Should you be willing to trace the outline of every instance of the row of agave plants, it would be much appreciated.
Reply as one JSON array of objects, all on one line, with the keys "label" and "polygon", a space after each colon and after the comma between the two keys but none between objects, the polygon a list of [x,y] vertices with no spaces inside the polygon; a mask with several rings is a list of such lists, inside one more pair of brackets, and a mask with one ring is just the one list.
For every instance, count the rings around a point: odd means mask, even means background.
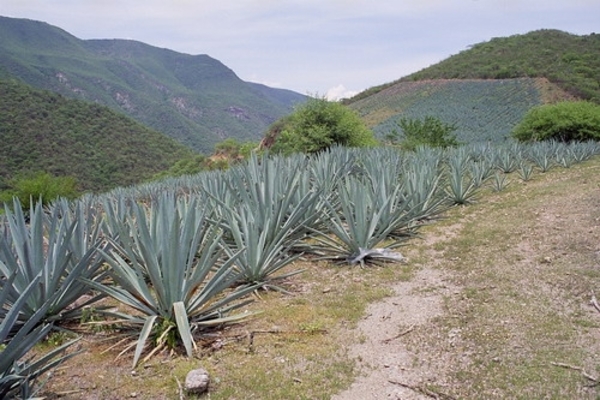
[{"label": "row of agave plants", "polygon": [[[469,146],[446,150],[423,148],[414,153],[402,153],[392,148],[358,149],[335,148],[314,156],[297,155],[290,157],[252,157],[247,163],[223,172],[211,172],[116,190],[102,195],[87,195],[71,203],[61,199],[45,210],[38,203],[25,215],[17,201],[6,208],[0,224],[0,398],[9,394],[30,397],[35,390],[38,377],[75,353],[66,351],[75,341],[69,342],[38,358],[27,357],[33,346],[65,321],[80,318],[90,305],[129,340],[123,351],[133,350],[133,367],[166,346],[182,345],[189,357],[194,351],[196,334],[249,316],[243,310],[252,292],[264,288],[284,289],[283,279],[298,273],[293,262],[302,256],[359,266],[403,260],[396,248],[415,235],[424,222],[434,219],[453,205],[470,203],[479,189],[489,182],[499,190],[503,174],[518,171],[521,179],[530,179],[532,170],[544,172],[556,165],[568,166],[600,153],[600,145],[596,142],[565,144],[550,142],[531,145]],[[124,306],[106,309],[96,304],[107,296]]]}]

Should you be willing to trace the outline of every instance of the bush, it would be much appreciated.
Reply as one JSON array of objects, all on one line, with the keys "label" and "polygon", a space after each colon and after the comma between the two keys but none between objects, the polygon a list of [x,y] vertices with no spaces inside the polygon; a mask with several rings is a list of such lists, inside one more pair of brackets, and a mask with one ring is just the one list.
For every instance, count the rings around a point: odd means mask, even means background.
[{"label": "bush", "polygon": [[378,145],[372,132],[355,112],[338,102],[331,102],[323,98],[312,98],[301,105],[290,115],[274,123],[267,133],[263,142],[263,146],[269,148],[275,153],[290,154],[298,152],[307,153],[315,153],[336,145],[351,147],[362,147]]},{"label": "bush", "polygon": [[549,105],[543,105],[532,109],[525,115],[523,119],[513,130],[511,135],[519,141],[532,141],[555,140],[563,142],[595,140],[600,140],[600,106],[596,104],[584,101],[579,101],[575,102],[565,102]]},{"label": "bush", "polygon": [[8,183],[9,189],[0,194],[0,201],[9,203],[14,196],[18,198],[24,210],[29,210],[31,205],[31,201],[35,202],[40,201],[45,205],[60,197],[71,199],[75,198],[79,195],[75,178],[71,177],[57,177],[45,172],[38,172],[38,173],[27,175],[13,179]]},{"label": "bush", "polygon": [[[403,135],[403,140],[399,143],[401,147],[407,150],[414,150],[420,146],[435,147],[456,147],[459,143],[456,137],[453,133],[457,128],[454,124],[449,124],[441,121],[438,117],[427,116],[422,120],[416,119],[402,118],[398,123]],[[399,137],[398,131],[394,130],[386,138],[394,144],[397,144]]]}]

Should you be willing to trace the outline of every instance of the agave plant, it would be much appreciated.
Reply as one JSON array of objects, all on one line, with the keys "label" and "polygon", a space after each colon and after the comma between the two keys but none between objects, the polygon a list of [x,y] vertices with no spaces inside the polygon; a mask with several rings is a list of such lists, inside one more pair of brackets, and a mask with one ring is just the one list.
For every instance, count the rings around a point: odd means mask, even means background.
[{"label": "agave plant", "polygon": [[520,177],[523,181],[527,181],[531,180],[534,168],[531,164],[525,161],[522,161],[517,171]]},{"label": "agave plant", "polygon": [[339,197],[336,202],[326,201],[327,231],[315,231],[317,244],[312,246],[312,250],[319,254],[323,254],[323,259],[345,262],[365,266],[368,262],[376,263],[388,261],[400,261],[404,258],[393,250],[401,244],[398,240],[384,247],[377,247],[391,237],[393,233],[412,223],[412,218],[408,204],[402,196],[402,187],[398,186],[391,192],[386,194],[373,190],[373,186],[355,177],[349,177],[340,184],[337,192]]},{"label": "agave plant", "polygon": [[45,304],[50,301],[42,321],[59,321],[78,317],[83,307],[99,299],[101,296],[91,297],[88,301],[75,303],[84,295],[89,294],[91,288],[81,281],[82,277],[91,281],[101,279],[102,260],[97,251],[101,244],[101,240],[90,239],[86,230],[80,228],[86,221],[64,215],[57,206],[49,216],[45,214],[40,203],[31,207],[28,222],[17,200],[15,198],[13,210],[5,208],[6,222],[0,238],[0,280],[16,274],[16,278],[11,282],[8,301],[14,302],[36,277],[41,276],[40,281],[19,312],[19,323],[26,323]]},{"label": "agave plant", "polygon": [[402,179],[401,187],[403,188],[402,195],[406,202],[412,220],[419,222],[436,218],[449,207],[445,199],[442,181],[441,152],[425,152],[421,149],[415,156],[406,166]]},{"label": "agave plant", "polygon": [[446,189],[446,192],[452,204],[463,205],[472,203],[477,190],[477,186],[471,174],[468,174],[468,169],[471,161],[465,149],[463,148],[458,148],[449,156],[448,163],[448,185]]},{"label": "agave plant", "polygon": [[542,174],[548,171],[555,165],[554,160],[555,146],[550,142],[543,142],[541,143],[537,143],[531,146],[529,149],[527,157],[540,171]]},{"label": "agave plant", "polygon": [[285,159],[271,159],[263,158],[260,162],[253,156],[248,164],[232,171],[231,180],[231,191],[237,199],[226,201],[219,201],[219,210],[223,218],[222,224],[229,246],[240,253],[235,263],[236,268],[241,274],[243,281],[250,284],[261,283],[274,288],[273,282],[300,272],[294,271],[284,274],[278,273],[298,258],[301,254],[292,254],[294,246],[307,235],[310,226],[314,225],[319,216],[317,209],[320,198],[320,191],[312,189],[308,182],[309,176],[295,164],[285,164]]},{"label": "agave plant", "polygon": [[66,350],[80,339],[71,340],[37,359],[31,358],[26,358],[28,352],[49,333],[53,325],[40,322],[45,318],[49,307],[55,302],[60,293],[56,293],[47,300],[24,324],[20,323],[19,318],[31,297],[35,295],[36,288],[41,282],[42,275],[35,276],[24,290],[20,292],[17,298],[11,302],[14,293],[13,284],[20,271],[16,271],[5,280],[0,280],[0,398],[19,398],[30,399],[41,386],[36,383],[39,377],[56,366],[77,354],[77,351],[65,355]]},{"label": "agave plant", "polygon": [[241,275],[232,268],[238,255],[225,252],[222,245],[220,228],[209,222],[205,210],[201,208],[195,199],[173,208],[171,199],[152,203],[147,216],[145,207],[136,203],[131,204],[133,217],[125,220],[119,230],[119,239],[110,239],[114,247],[103,255],[112,268],[111,275],[115,285],[89,281],[90,285],[135,310],[132,314],[106,310],[105,315],[112,316],[134,327],[139,334],[133,345],[135,349],[133,367],[137,365],[151,336],[156,346],[150,356],[160,348],[182,342],[188,356],[192,356],[194,344],[193,331],[237,321],[249,315],[245,313],[228,316],[229,312],[244,305],[249,301],[237,301],[250,292],[257,289],[258,285],[236,290],[228,290],[239,281]]}]

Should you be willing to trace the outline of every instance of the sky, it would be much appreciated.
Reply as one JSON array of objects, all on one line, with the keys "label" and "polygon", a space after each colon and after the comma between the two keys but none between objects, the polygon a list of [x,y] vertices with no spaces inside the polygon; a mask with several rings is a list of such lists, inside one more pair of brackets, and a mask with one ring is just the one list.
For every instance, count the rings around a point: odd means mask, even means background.
[{"label": "sky", "polygon": [[242,79],[315,96],[326,96],[331,99],[350,96],[370,87],[393,81],[434,64],[477,44],[494,38],[521,34],[540,29],[557,29],[580,35],[600,32],[600,0],[182,0],[0,0],[0,15],[42,21],[63,29],[81,39],[130,39],[188,54],[206,54],[222,62]]}]

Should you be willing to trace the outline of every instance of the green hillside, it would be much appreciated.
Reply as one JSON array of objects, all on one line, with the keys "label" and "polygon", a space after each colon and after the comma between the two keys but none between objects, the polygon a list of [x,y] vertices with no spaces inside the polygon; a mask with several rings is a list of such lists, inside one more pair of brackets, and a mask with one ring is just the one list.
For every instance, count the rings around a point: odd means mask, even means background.
[{"label": "green hillside", "polygon": [[381,137],[398,128],[397,123],[400,118],[422,119],[427,116],[435,116],[444,122],[456,125],[458,129],[455,133],[460,142],[495,142],[504,140],[513,128],[531,107],[569,96],[544,79],[520,78],[497,80],[427,80],[411,82],[399,82],[363,99],[353,102],[349,106],[358,112],[371,128]]},{"label": "green hillside", "polygon": [[499,79],[529,77],[543,77],[556,84],[561,88],[576,97],[600,103],[600,34],[575,35],[557,30],[539,30],[525,34],[493,39],[489,41],[473,45],[469,48],[436,64],[393,82],[369,89],[357,95],[350,102],[361,99],[400,82],[439,79]]},{"label": "green hillside", "polygon": [[206,55],[188,55],[130,40],[81,40],[56,27],[37,21],[0,17],[0,76],[18,78],[33,86],[57,92],[67,96],[104,104],[172,137],[199,152],[210,153],[216,143],[230,137],[243,141],[259,139],[270,124],[290,112],[294,104],[304,100],[305,96],[286,90],[275,89],[242,81],[235,73],[220,62]]},{"label": "green hillside", "polygon": [[59,176],[72,176],[76,178],[80,189],[86,191],[101,191],[118,186],[125,186],[141,182],[168,168],[181,158],[192,155],[192,151],[174,140],[104,106],[67,98],[51,92],[36,89],[15,80],[0,80],[0,184],[22,174],[44,171]]}]

